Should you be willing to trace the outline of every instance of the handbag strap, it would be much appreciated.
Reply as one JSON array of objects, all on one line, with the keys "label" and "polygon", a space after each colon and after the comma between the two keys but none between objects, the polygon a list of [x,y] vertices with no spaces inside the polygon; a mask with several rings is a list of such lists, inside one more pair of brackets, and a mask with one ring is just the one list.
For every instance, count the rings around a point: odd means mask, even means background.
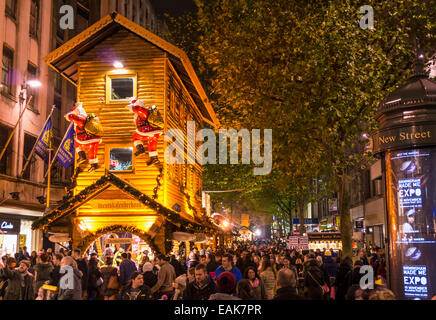
[{"label": "handbag strap", "polygon": [[319,286],[322,288],[324,287],[322,286],[321,286],[319,282],[314,278],[310,271],[308,271],[308,273],[311,277],[317,284]]}]

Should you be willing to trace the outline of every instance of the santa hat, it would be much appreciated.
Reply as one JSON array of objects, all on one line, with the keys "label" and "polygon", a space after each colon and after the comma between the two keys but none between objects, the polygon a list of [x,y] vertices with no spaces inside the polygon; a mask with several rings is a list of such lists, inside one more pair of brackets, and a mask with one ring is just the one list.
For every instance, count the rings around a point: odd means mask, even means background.
[{"label": "santa hat", "polygon": [[145,105],[143,101],[134,97],[133,97],[131,98],[130,98],[128,107],[130,107],[137,106],[145,108]]}]

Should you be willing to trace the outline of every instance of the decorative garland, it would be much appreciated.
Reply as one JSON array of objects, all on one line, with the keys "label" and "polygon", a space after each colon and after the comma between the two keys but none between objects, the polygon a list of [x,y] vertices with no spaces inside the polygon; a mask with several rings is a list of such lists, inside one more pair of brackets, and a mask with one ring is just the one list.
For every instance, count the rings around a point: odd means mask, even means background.
[{"label": "decorative garland", "polygon": [[41,228],[44,229],[49,224],[63,215],[65,211],[72,208],[79,202],[83,202],[89,195],[93,194],[103,187],[108,183],[113,185],[126,192],[142,203],[146,206],[154,210],[159,214],[165,217],[170,222],[176,225],[185,232],[200,233],[207,233],[214,234],[219,230],[208,221],[204,219],[198,223],[191,222],[181,217],[179,213],[164,206],[154,200],[141,192],[122,179],[111,173],[107,173],[94,183],[84,189],[78,194],[75,196],[71,196],[68,200],[45,216],[44,216],[37,220],[32,225],[33,229]]},{"label": "decorative garland", "polygon": [[158,198],[158,192],[162,184],[161,185],[161,180],[163,177],[163,168],[161,167],[159,167],[159,173],[157,177],[156,178],[157,185],[153,190],[154,195],[153,193],[152,199],[155,200]]},{"label": "decorative garland", "polygon": [[88,235],[82,239],[78,246],[79,247],[84,250],[94,241],[100,237],[104,235],[109,233],[122,231],[124,232],[128,232],[137,236],[146,241],[149,246],[155,254],[159,254],[162,252],[158,248],[154,243],[150,235],[149,235],[142,230],[135,227],[136,226],[113,225],[98,230],[95,232]]}]

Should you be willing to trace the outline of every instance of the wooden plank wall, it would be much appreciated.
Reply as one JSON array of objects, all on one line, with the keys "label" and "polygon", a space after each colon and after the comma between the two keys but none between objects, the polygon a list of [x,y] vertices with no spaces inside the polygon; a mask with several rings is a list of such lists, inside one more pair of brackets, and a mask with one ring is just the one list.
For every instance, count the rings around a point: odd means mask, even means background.
[{"label": "wooden plank wall", "polygon": [[[78,178],[75,193],[79,192],[102,176],[108,165],[105,161],[105,147],[114,144],[121,144],[126,147],[133,147],[132,134],[136,128],[133,119],[133,114],[126,107],[128,103],[110,104],[100,98],[105,99],[106,81],[106,73],[114,70],[113,63],[116,59],[121,61],[126,69],[137,73],[137,92],[138,98],[143,100],[147,106],[155,105],[164,113],[164,83],[165,53],[151,44],[138,37],[126,30],[122,30],[103,41],[91,50],[80,57],[79,72],[78,101],[82,102],[87,113],[95,113],[101,120],[104,130],[103,142],[99,146],[98,156],[101,167],[95,172],[90,174],[86,172],[80,174]],[[155,166],[146,167],[147,156],[141,155],[135,159],[134,173],[115,173],[132,184],[147,195],[152,196],[158,172]],[[118,188],[111,188],[98,197],[104,199],[117,198],[122,199],[127,197]],[[84,206],[78,211],[78,215],[93,215],[92,206]],[[163,151],[164,145],[162,136],[158,145],[159,158],[163,162]],[[163,185],[158,194],[158,201],[163,203]]]},{"label": "wooden plank wall", "polygon": [[[200,112],[172,66],[170,61],[167,59],[166,110],[166,119],[167,129],[174,128],[180,129],[183,133],[184,145],[184,161],[187,162],[187,120],[195,121],[196,125],[196,132],[201,129],[202,119]],[[165,171],[167,199],[170,199],[168,205],[171,207],[176,203],[182,207],[182,212],[190,213],[186,198],[181,191],[183,188],[190,196],[191,205],[195,207],[199,215],[201,208],[202,173],[202,167],[197,162],[194,164],[179,165],[181,164],[166,165]],[[195,156],[195,150],[190,150]],[[196,141],[196,149],[199,145]]]}]

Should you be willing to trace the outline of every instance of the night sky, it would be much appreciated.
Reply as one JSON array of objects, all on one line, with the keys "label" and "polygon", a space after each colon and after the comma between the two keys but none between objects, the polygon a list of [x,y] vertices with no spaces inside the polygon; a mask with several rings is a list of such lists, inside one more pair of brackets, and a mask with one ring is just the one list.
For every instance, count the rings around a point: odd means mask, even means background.
[{"label": "night sky", "polygon": [[171,15],[176,17],[182,14],[186,11],[195,11],[196,7],[194,3],[194,0],[150,0],[153,6],[159,15],[160,14],[167,13]]}]

